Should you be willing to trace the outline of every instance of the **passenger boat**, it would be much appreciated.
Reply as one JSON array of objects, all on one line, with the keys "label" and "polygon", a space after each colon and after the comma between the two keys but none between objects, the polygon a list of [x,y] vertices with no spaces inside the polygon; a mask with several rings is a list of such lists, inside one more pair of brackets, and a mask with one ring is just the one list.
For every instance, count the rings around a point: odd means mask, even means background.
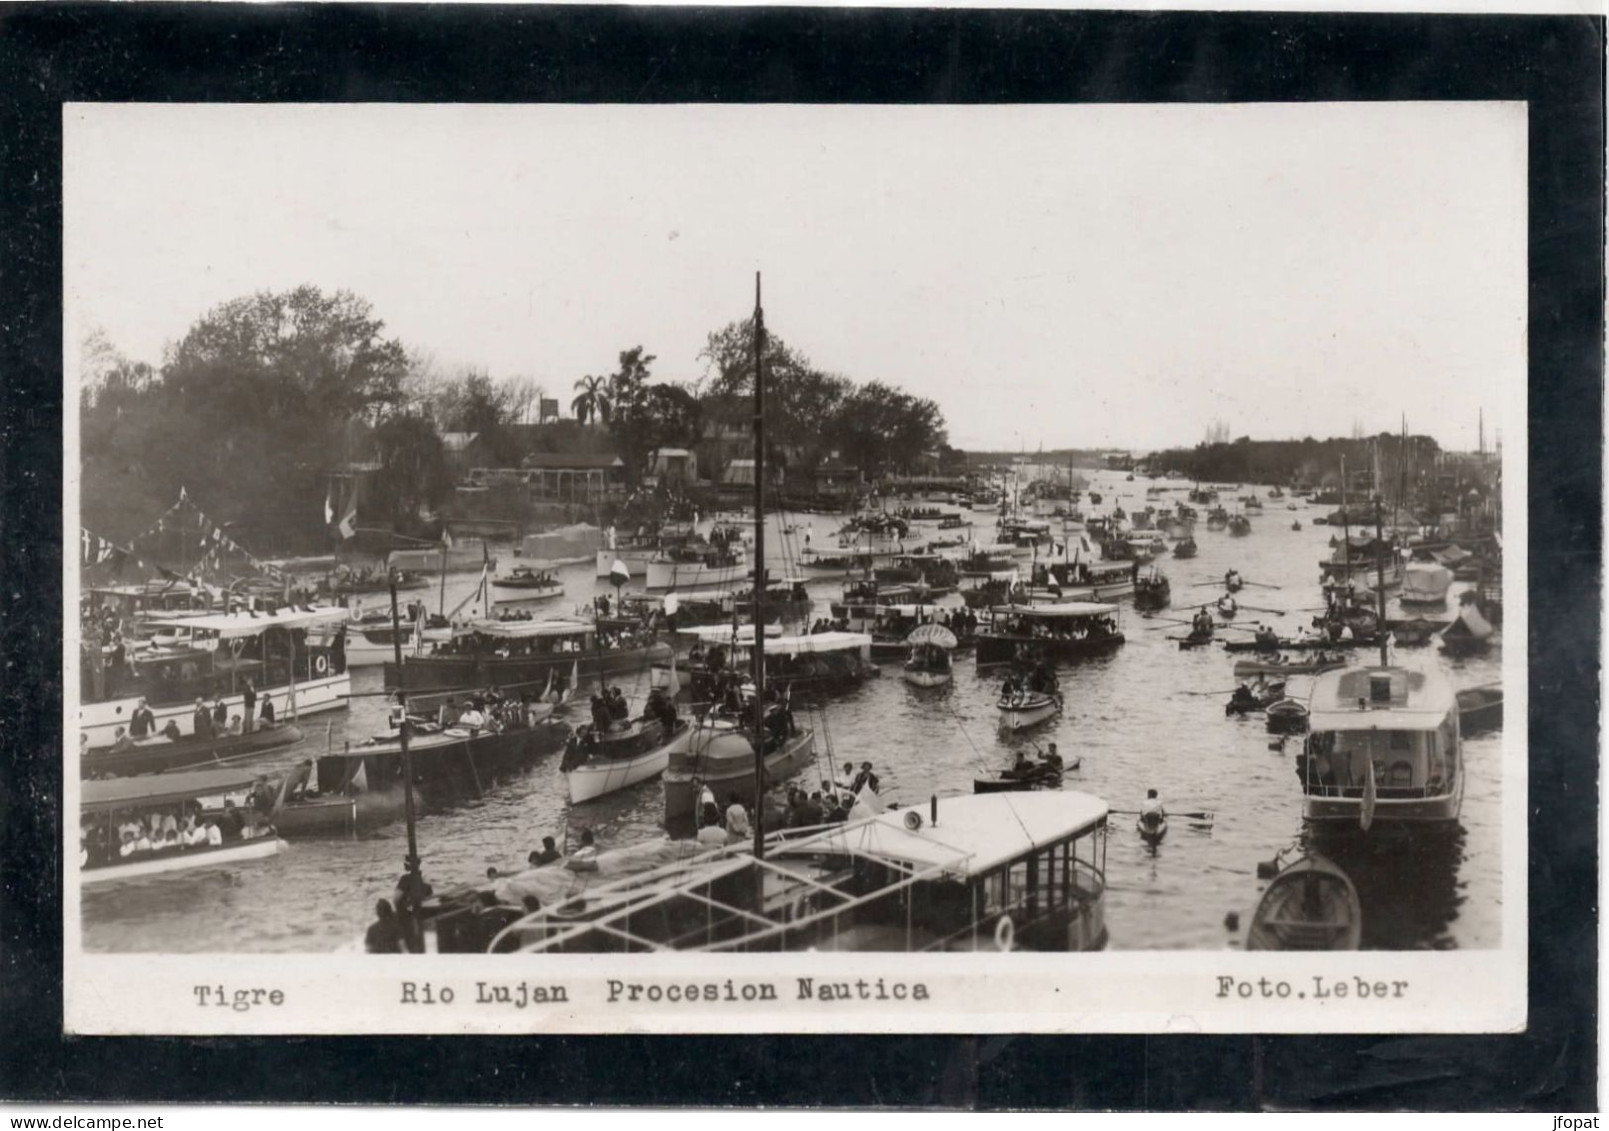
[{"label": "passenger boat", "polygon": [[565,773],[570,802],[577,804],[592,800],[659,776],[669,765],[672,748],[682,739],[690,724],[685,719],[668,728],[658,720],[645,716],[628,722],[624,727],[600,733],[590,725],[573,738],[560,769]]},{"label": "passenger boat", "polygon": [[263,699],[273,699],[276,717],[287,718],[346,706],[351,684],[345,656],[348,610],[336,607],[286,607],[271,612],[213,613],[151,620],[152,630],[169,630],[175,643],[128,654],[121,664],[111,662],[101,648],[82,648],[79,725],[91,748],[110,747],[142,697],[153,712],[159,731],[170,718],[187,730],[197,697],[221,698],[229,715],[244,713],[243,694],[248,679],[255,689],[259,710]]},{"label": "passenger boat", "polygon": [[1090,794],[1051,791],[936,798],[928,808],[886,812],[821,830],[772,834],[759,855],[735,845],[606,884],[590,885],[580,897],[546,905],[505,928],[489,949],[565,953],[609,953],[678,950],[707,952],[848,951],[877,952],[1033,951],[1068,952],[1101,950],[1109,940],[1103,914],[1108,805]]},{"label": "passenger boat", "polygon": [[1453,578],[1452,571],[1433,561],[1410,561],[1405,568],[1399,600],[1403,606],[1444,606]]},{"label": "passenger boat", "polygon": [[1243,537],[1252,534],[1252,525],[1249,518],[1244,515],[1233,515],[1228,521],[1227,528],[1231,536]]},{"label": "passenger boat", "polygon": [[[277,854],[285,845],[272,827],[260,824],[243,800],[258,779],[256,774],[238,769],[209,769],[82,783],[81,802],[83,833],[80,882],[85,885],[142,878],[163,873],[229,866]],[[123,822],[141,822],[154,813],[180,818],[194,814],[201,818],[216,816],[226,800],[235,802],[246,824],[239,838],[227,833],[221,844],[173,845],[123,855],[119,826]]]},{"label": "passenger boat", "polygon": [[[409,741],[415,789],[426,805],[443,806],[482,794],[488,785],[560,749],[571,727],[553,718],[553,704],[532,705],[524,724],[504,730],[470,730],[458,725],[446,726],[414,720]],[[316,803],[287,806],[275,815],[275,824],[286,837],[350,835],[355,825],[374,826],[401,818],[405,809],[401,736],[393,730],[315,757],[311,771],[311,784],[317,795]]]},{"label": "passenger boat", "polygon": [[[764,646],[767,658],[767,677],[774,687],[786,686],[793,695],[825,695],[850,689],[880,673],[872,658],[872,636],[866,633],[837,631],[792,635],[766,632]],[[702,644],[702,656],[687,665],[695,703],[718,702],[719,690],[730,673],[739,672],[751,662],[755,636],[751,625],[734,634],[730,626],[708,626],[690,632]],[[656,673],[654,684],[662,682]]]},{"label": "passenger boat", "polygon": [[1375,588],[1395,589],[1402,584],[1404,577],[1402,557],[1393,540],[1365,534],[1354,535],[1346,531],[1341,538],[1332,540],[1335,547],[1330,557],[1320,561],[1321,583],[1327,586],[1346,587],[1365,590]]},{"label": "passenger boat", "polygon": [[1366,830],[1373,821],[1416,823],[1454,821],[1459,815],[1465,782],[1461,750],[1458,702],[1445,676],[1431,664],[1413,668],[1381,665],[1328,673],[1316,678],[1309,702],[1309,735],[1296,765],[1305,800],[1304,816],[1321,827],[1357,822]]},{"label": "passenger boat", "polygon": [[[618,630],[575,619],[544,620],[478,620],[463,627],[450,641],[436,644],[429,653],[405,660],[409,693],[446,692],[488,687],[539,690],[553,682],[574,676],[584,679],[607,675],[633,675],[646,671],[651,661],[668,657],[671,649],[644,630]],[[384,675],[387,690],[399,687],[397,665],[387,662]]]},{"label": "passenger boat", "polygon": [[1135,592],[1141,569],[1140,562],[1133,560],[1082,560],[1048,565],[1048,575],[1055,583],[1054,599],[1060,601],[1086,601],[1103,602]]},{"label": "passenger boat", "polygon": [[1223,530],[1227,528],[1230,521],[1230,517],[1226,509],[1220,506],[1214,506],[1209,510],[1207,518],[1207,530]]},{"label": "passenger boat", "polygon": [[1153,568],[1149,574],[1140,577],[1135,586],[1135,608],[1143,610],[1158,610],[1166,607],[1170,602],[1171,592],[1169,578]]},{"label": "passenger boat", "polygon": [[1349,877],[1331,861],[1319,855],[1306,855],[1281,871],[1271,880],[1253,916],[1246,941],[1246,950],[1265,951],[1273,950],[1294,951],[1358,950],[1361,942],[1362,911],[1357,892]]},{"label": "passenger boat", "polygon": [[954,560],[930,553],[897,556],[888,564],[875,567],[873,573],[878,585],[911,585],[922,597],[933,598],[953,592],[957,589],[959,574]]},{"label": "passenger boat", "polygon": [[1197,554],[1198,548],[1194,538],[1187,536],[1175,544],[1172,551],[1175,557],[1183,559],[1193,558]]},{"label": "passenger boat", "polygon": [[979,666],[1041,659],[1053,662],[1101,654],[1120,646],[1125,639],[1118,622],[1119,609],[1116,605],[1085,602],[1068,602],[1054,604],[1032,605],[1013,604],[992,607],[976,635],[977,661]]},{"label": "passenger boat", "polygon": [[1471,688],[1459,689],[1456,694],[1459,708],[1460,726],[1464,732],[1499,727],[1503,724],[1503,688],[1501,683],[1492,683]]},{"label": "passenger boat", "polygon": [[[752,683],[744,686],[734,712],[711,711],[683,731],[669,751],[669,765],[665,772],[665,828],[673,835],[690,835],[696,831],[699,801],[707,789],[724,809],[733,794],[752,810],[758,801],[755,785],[754,700]],[[816,759],[814,729],[799,726],[784,701],[766,708],[766,732],[760,744],[766,790],[792,776]]]},{"label": "passenger boat", "polygon": [[302,740],[303,732],[293,724],[264,725],[254,721],[255,729],[248,733],[210,737],[186,736],[173,740],[159,735],[136,741],[126,749],[100,748],[86,751],[80,758],[79,774],[86,779],[159,773],[201,765],[238,762],[294,745]]},{"label": "passenger boat", "polygon": [[739,543],[733,542],[720,546],[699,547],[691,544],[663,549],[648,561],[645,571],[645,587],[650,590],[663,590],[681,587],[692,588],[722,585],[746,578],[750,572],[745,560],[744,547]]},{"label": "passenger boat", "polygon": [[532,563],[515,567],[508,576],[495,578],[490,582],[494,587],[518,591],[520,601],[544,600],[556,598],[564,594],[564,587],[552,572],[550,563]]},{"label": "passenger boat", "polygon": [[960,643],[949,629],[937,624],[924,624],[913,630],[906,639],[909,655],[901,671],[906,682],[926,688],[948,685],[953,678],[951,653]]},{"label": "passenger boat", "polygon": [[993,579],[1016,576],[1018,568],[1013,546],[994,544],[976,548],[956,563],[958,577]]},{"label": "passenger boat", "polygon": [[1344,667],[1348,662],[1344,654],[1321,651],[1312,656],[1301,659],[1296,659],[1282,656],[1238,661],[1234,664],[1233,673],[1237,679],[1251,676],[1272,674],[1286,675],[1316,674]]}]

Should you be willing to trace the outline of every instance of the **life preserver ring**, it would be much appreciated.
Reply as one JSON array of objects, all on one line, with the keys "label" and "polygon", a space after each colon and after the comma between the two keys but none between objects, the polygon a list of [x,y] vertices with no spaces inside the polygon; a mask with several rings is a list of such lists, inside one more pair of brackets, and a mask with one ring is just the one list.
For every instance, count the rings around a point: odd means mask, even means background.
[{"label": "life preserver ring", "polygon": [[1013,920],[1009,914],[1003,914],[997,922],[994,936],[997,949],[1001,951],[1009,951],[1013,949],[1015,928]]},{"label": "life preserver ring", "polygon": [[316,654],[313,659],[312,665],[314,673],[319,676],[324,676],[329,674],[330,665],[328,656],[321,654]]}]

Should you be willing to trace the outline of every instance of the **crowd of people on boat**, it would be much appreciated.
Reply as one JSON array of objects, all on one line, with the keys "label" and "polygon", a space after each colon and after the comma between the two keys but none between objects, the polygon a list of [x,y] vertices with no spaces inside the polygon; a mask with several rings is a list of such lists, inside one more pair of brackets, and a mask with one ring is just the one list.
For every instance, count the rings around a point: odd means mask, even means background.
[{"label": "crowd of people on boat", "polygon": [[272,828],[264,817],[252,809],[238,806],[233,799],[226,799],[222,811],[209,816],[196,801],[188,801],[177,811],[170,809],[154,811],[147,814],[126,813],[102,817],[88,816],[81,827],[80,867],[96,867],[132,862],[158,854],[200,848],[217,848],[226,844],[273,834]]},{"label": "crowd of people on boat", "polygon": [[1008,615],[995,619],[994,632],[1007,636],[1026,637],[1050,641],[1067,641],[1103,638],[1117,634],[1117,623],[1112,616],[1064,617],[1051,618],[1013,615]]},{"label": "crowd of people on boat", "polygon": [[[553,684],[544,697],[541,693],[528,691],[517,696],[495,687],[467,696],[462,702],[452,694],[438,707],[434,720],[418,716],[408,716],[416,728],[447,730],[453,728],[469,731],[472,737],[482,733],[495,734],[533,728],[550,714],[549,707],[563,700],[567,675],[555,675]],[[393,708],[393,723],[401,722],[396,716],[402,708]]]},{"label": "crowd of people on boat", "polygon": [[999,702],[1020,706],[1035,695],[1056,696],[1059,692],[1059,680],[1053,669],[1048,664],[1040,663],[1027,670],[1014,670],[1006,675],[1002,683]]}]

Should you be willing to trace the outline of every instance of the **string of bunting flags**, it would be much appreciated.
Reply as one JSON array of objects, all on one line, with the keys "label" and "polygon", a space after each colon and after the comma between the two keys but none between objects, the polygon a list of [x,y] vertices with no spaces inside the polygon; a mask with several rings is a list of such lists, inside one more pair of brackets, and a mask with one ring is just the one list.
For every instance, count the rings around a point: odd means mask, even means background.
[{"label": "string of bunting flags", "polygon": [[145,562],[131,547],[118,545],[81,528],[82,563],[86,565],[99,564],[116,559],[120,555],[143,569],[155,569],[165,578],[172,580],[197,577],[208,569],[220,569],[225,552],[244,558],[254,569],[275,580],[283,580],[283,571],[271,563],[260,560],[242,547],[206,516],[181,487],[178,501],[159,516],[155,524],[132,541],[131,546],[157,533],[172,529],[173,516],[182,508],[189,507],[195,514],[197,528],[202,533],[196,545],[202,555],[187,574],[182,575],[154,563]]}]

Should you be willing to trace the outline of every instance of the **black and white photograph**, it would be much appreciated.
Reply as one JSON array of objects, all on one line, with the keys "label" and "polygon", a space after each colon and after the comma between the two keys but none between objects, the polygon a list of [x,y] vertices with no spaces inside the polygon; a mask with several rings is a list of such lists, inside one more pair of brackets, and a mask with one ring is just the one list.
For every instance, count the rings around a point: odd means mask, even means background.
[{"label": "black and white photograph", "polygon": [[770,1031],[1513,1031],[1526,1013],[1527,106],[1519,101],[879,106],[873,105],[68,104],[63,111],[66,1027],[84,1033]]}]

